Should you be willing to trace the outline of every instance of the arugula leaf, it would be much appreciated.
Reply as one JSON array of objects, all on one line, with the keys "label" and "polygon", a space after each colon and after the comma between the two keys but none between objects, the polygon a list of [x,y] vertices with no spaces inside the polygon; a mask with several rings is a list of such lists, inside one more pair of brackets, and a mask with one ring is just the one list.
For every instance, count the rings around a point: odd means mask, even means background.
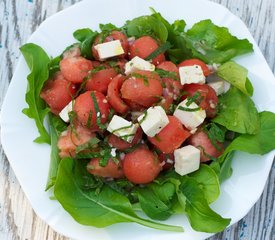
[{"label": "arugula leaf", "polygon": [[61,60],[61,56],[58,56],[50,60],[48,68],[49,70],[49,77],[51,77],[57,72],[60,70],[60,66],[59,64]]},{"label": "arugula leaf", "polygon": [[162,17],[162,15],[151,8],[153,12],[152,16],[153,16],[163,23],[167,30],[168,34],[167,41],[168,41],[173,44],[172,48],[168,50],[168,55],[170,59],[171,60],[176,63],[178,63],[185,59],[192,58],[192,54],[191,50],[187,48],[185,39],[181,36],[183,34],[186,24],[184,20],[177,20],[172,24],[169,23],[166,19]]},{"label": "arugula leaf", "polygon": [[182,35],[189,47],[192,51],[193,57],[198,58],[202,60],[207,63],[223,63],[231,59],[236,56],[243,54],[248,53],[253,51],[253,45],[246,39],[240,39],[230,34],[228,29],[224,27],[220,27],[216,25],[210,20],[203,20],[193,25],[193,27],[186,32],[186,34]]},{"label": "arugula leaf", "polygon": [[184,30],[186,26],[186,22],[183,20],[175,20],[173,24],[172,25],[173,30],[176,32],[184,32]]},{"label": "arugula leaf", "polygon": [[99,36],[98,43],[103,43],[105,39],[109,36],[112,31],[117,30],[121,30],[114,25],[110,23],[107,24],[99,24],[99,26],[102,32],[101,33]]},{"label": "arugula leaf", "polygon": [[246,152],[253,154],[258,154],[262,155],[267,153],[275,149],[275,113],[265,111],[260,113],[259,112],[260,126],[259,130],[255,135],[245,134],[241,135],[234,139],[228,147],[226,148],[225,153],[236,150]]},{"label": "arugula leaf", "polygon": [[83,42],[85,40],[94,33],[90,28],[82,28],[84,29],[79,29],[74,32],[73,34],[74,38],[81,42]]},{"label": "arugula leaf", "polygon": [[[162,185],[166,183],[169,183],[174,185],[177,198],[173,198],[172,206],[171,207],[171,211],[174,213],[183,213],[185,208],[185,204],[186,198],[179,188],[181,183],[181,176],[177,174],[174,170],[168,170],[170,171],[163,172],[159,175],[157,179],[154,180],[154,183],[157,183],[158,185]],[[169,199],[166,197],[160,197],[163,199]],[[171,194],[169,195],[168,193],[168,196],[171,196]]]},{"label": "arugula leaf", "polygon": [[182,179],[182,183],[180,189],[186,198],[185,209],[186,213],[191,225],[194,230],[199,231],[214,233],[224,230],[226,226],[228,226],[231,220],[223,218],[218,214],[211,209],[208,204],[204,196],[203,192],[198,186],[197,181],[187,177]]},{"label": "arugula leaf", "polygon": [[104,184],[98,188],[95,183],[95,180],[91,174],[87,173],[85,161],[75,161],[71,158],[67,158],[62,160],[59,166],[57,177],[54,190],[54,194],[56,198],[67,212],[80,224],[93,226],[102,228],[115,223],[124,222],[135,222],[142,225],[160,230],[175,231],[182,231],[182,227],[172,226],[158,223],[138,217],[133,210],[130,202],[126,197],[111,189],[111,188]]},{"label": "arugula leaf", "polygon": [[168,35],[167,29],[163,23],[153,16],[142,16],[140,17],[134,18],[133,20],[129,21],[127,21],[123,28],[124,29],[125,29],[128,36],[133,36],[137,38],[141,37],[142,36],[148,35],[158,39],[162,42],[160,43],[165,43],[167,39]]},{"label": "arugula leaf", "polygon": [[209,166],[205,164],[201,164],[199,170],[195,172],[188,175],[191,178],[195,180],[198,184],[198,185],[204,193],[205,198],[209,204],[213,202],[219,197],[220,191],[219,179],[214,170],[209,167]]},{"label": "arugula leaf", "polygon": [[234,152],[237,151],[247,152],[251,154],[258,154],[262,155],[267,153],[275,149],[275,114],[271,112],[266,111],[259,113],[259,117],[260,125],[259,130],[255,135],[248,134],[244,134],[240,135],[231,142],[225,150],[224,152],[219,158],[217,162],[212,162],[210,166],[214,169],[219,177],[220,182],[222,182],[229,178],[232,174],[232,170],[231,165]]},{"label": "arugula leaf", "polygon": [[99,24],[99,26],[101,30],[101,31],[105,31],[110,32],[115,30],[119,30],[119,28],[114,25],[110,23],[106,24]]},{"label": "arugula leaf", "polygon": [[146,215],[153,219],[161,220],[165,220],[170,217],[173,213],[173,203],[172,199],[173,199],[175,195],[176,187],[170,182],[166,182],[162,184],[152,183],[150,184],[144,188],[139,188],[138,191],[138,197],[140,205],[140,206]]},{"label": "arugula leaf", "polygon": [[[131,203],[139,201],[138,200],[135,193],[134,195],[132,191],[131,191],[134,187],[135,185],[126,179],[124,178],[120,179],[116,179],[113,181],[107,181],[106,179],[104,183],[110,187],[112,189],[121,194],[125,196],[129,199]],[[141,210],[140,208],[139,210]]]},{"label": "arugula leaf", "polygon": [[152,16],[159,20],[166,28],[168,32],[167,42],[168,41],[171,43],[178,45],[176,39],[178,35],[182,32],[184,32],[184,30],[186,26],[186,22],[183,20],[174,20],[176,21],[172,24],[171,24],[164,18],[162,16],[159,12],[156,12],[152,7],[151,10],[153,12]]},{"label": "arugula leaf", "polygon": [[31,71],[31,72],[27,77],[28,81],[28,85],[27,90],[25,97],[26,103],[28,104],[28,108],[24,108],[22,112],[30,118],[34,119],[38,130],[40,135],[34,141],[38,143],[46,143],[50,144],[50,137],[44,125],[44,119],[47,114],[50,110],[46,105],[44,101],[40,97],[40,93],[42,89],[44,84],[49,77],[49,72],[48,67],[50,60],[48,56],[45,52],[41,47],[37,45],[32,43],[24,44],[20,49]]},{"label": "arugula leaf", "polygon": [[222,158],[223,161],[221,165],[219,175],[219,180],[221,183],[227,179],[231,177],[233,171],[231,165],[232,167],[232,160],[234,155],[234,151],[232,151],[227,154],[226,155],[226,156]]},{"label": "arugula leaf", "polygon": [[51,140],[51,146],[50,163],[48,175],[48,178],[45,190],[46,191],[52,187],[54,186],[56,178],[59,162],[60,164],[59,150],[57,146],[58,139],[61,133],[65,130],[66,130],[67,126],[60,118],[56,116],[49,112],[48,117],[49,121],[49,125]]},{"label": "arugula leaf", "polygon": [[220,66],[217,71],[217,75],[225,80],[240,90],[245,94],[249,96],[253,96],[253,87],[251,83],[247,77],[248,71],[247,69],[236,63],[232,61],[229,61]]},{"label": "arugula leaf", "polygon": [[212,121],[221,125],[225,127],[229,130],[240,133],[244,133],[255,134],[259,131],[259,119],[257,110],[252,100],[246,95],[236,88],[231,86],[230,90],[224,94],[219,97],[220,109],[218,114]]},{"label": "arugula leaf", "polygon": [[209,166],[214,170],[218,177],[220,183],[224,182],[225,180],[231,177],[233,171],[231,166],[233,157],[234,155],[234,151],[231,151],[231,152],[223,154],[218,159],[218,161],[213,161]]},{"label": "arugula leaf", "polygon": [[82,28],[84,29],[79,29],[74,32],[73,35],[75,38],[76,39],[81,42],[80,47],[82,56],[89,59],[93,59],[92,52],[91,50],[92,44],[98,34],[95,30],[95,32],[88,28]]},{"label": "arugula leaf", "polygon": [[231,59],[236,56],[243,54],[248,53],[253,51],[253,45],[246,39],[241,40],[230,34],[227,28],[217,26],[210,20],[204,20],[197,23],[190,29],[186,32],[185,30],[186,24],[184,20],[177,20],[172,24],[162,17],[161,14],[152,9],[153,13],[153,16],[163,23],[167,30],[168,34],[167,40],[171,43],[173,43],[173,47],[168,50],[168,56],[173,62],[178,63],[186,59],[194,58],[198,58],[207,63],[223,63]]}]

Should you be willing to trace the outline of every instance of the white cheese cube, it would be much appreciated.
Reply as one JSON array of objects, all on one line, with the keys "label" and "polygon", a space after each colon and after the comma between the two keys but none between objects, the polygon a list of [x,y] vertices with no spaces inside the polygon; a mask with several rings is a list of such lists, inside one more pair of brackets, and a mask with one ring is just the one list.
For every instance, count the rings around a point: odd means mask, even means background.
[{"label": "white cheese cube", "polygon": [[184,66],[179,68],[179,70],[180,80],[182,85],[187,84],[193,83],[204,84],[205,82],[205,77],[202,68],[198,65],[194,65],[192,66]]},{"label": "white cheese cube", "polygon": [[224,93],[225,93],[230,89],[231,85],[229,82],[225,81],[224,82]]},{"label": "white cheese cube", "polygon": [[120,41],[118,40],[108,42],[99,44],[98,43],[95,47],[95,48],[98,52],[99,57],[101,60],[105,60],[104,59],[116,56],[123,54],[124,54],[124,50],[123,49]]},{"label": "white cheese cube", "polygon": [[224,91],[224,81],[220,80],[218,81],[208,83],[209,86],[213,88],[217,95],[219,95],[223,93]]},{"label": "white cheese cube", "polygon": [[126,63],[125,68],[125,74],[127,75],[138,70],[154,71],[156,66],[147,61],[137,56],[130,61]]},{"label": "white cheese cube", "polygon": [[191,145],[189,145],[175,150],[174,153],[175,163],[174,168],[175,166],[175,171],[182,176],[190,173],[195,171],[199,169],[200,163],[200,150],[195,147]]},{"label": "white cheese cube", "polygon": [[228,91],[230,87],[230,83],[227,82],[222,80],[216,80],[218,81],[214,81],[207,83],[207,84],[213,88],[217,95],[220,95]]},{"label": "white cheese cube", "polygon": [[117,136],[130,143],[131,143],[137,130],[139,126],[138,124],[133,124],[132,122],[128,121],[121,117],[116,115],[114,115],[109,124],[107,130],[108,131],[113,134]]},{"label": "white cheese cube", "polygon": [[192,130],[199,126],[203,122],[206,117],[206,113],[204,109],[203,111],[197,104],[193,102],[188,106],[187,105],[188,99],[186,99],[180,103],[177,107],[173,115],[178,119],[179,119],[184,126],[190,130]]},{"label": "white cheese cube", "polygon": [[72,101],[64,107],[59,114],[60,118],[65,122],[69,122],[70,118],[69,120],[69,111],[70,113],[73,109],[73,101]]},{"label": "white cheese cube", "polygon": [[154,106],[156,107],[150,107],[145,113],[138,117],[138,121],[141,127],[147,136],[148,135],[149,137],[153,137],[163,129],[169,122],[169,120],[163,108],[159,106]]},{"label": "white cheese cube", "polygon": [[111,148],[111,153],[110,153],[112,157],[116,157],[116,150],[118,149],[114,148]]}]

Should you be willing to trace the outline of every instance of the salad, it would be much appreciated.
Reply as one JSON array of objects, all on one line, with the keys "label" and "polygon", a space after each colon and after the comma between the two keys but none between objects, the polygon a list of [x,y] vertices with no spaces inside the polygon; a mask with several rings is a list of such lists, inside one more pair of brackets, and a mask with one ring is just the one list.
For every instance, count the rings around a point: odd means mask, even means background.
[{"label": "salad", "polygon": [[[35,120],[40,136],[34,142],[51,144],[51,162],[46,190],[53,189],[53,196],[74,219],[81,224],[102,227],[121,222],[134,222],[152,228],[170,231],[183,231],[182,226],[172,226],[153,221],[165,220],[174,214],[186,214],[194,231],[219,232],[229,225],[230,219],[224,218],[212,210],[209,205],[219,197],[220,184],[232,174],[231,163],[234,151],[243,151],[255,154],[264,154],[275,148],[274,134],[275,124],[275,114],[270,112],[258,112],[251,98],[253,94],[253,87],[247,76],[247,70],[230,59],[236,56],[252,52],[254,48],[248,40],[236,38],[229,33],[228,29],[214,25],[210,20],[200,21],[187,31],[185,20],[176,20],[172,25],[152,8],[152,15],[139,17],[128,21],[121,28],[110,24],[100,24],[100,32],[87,28],[76,30],[73,34],[78,42],[66,48],[60,56],[51,59],[40,46],[30,43],[23,45],[21,50],[30,69],[26,101],[29,107],[23,110],[26,115]],[[139,217],[139,211],[143,211],[151,220]]]}]

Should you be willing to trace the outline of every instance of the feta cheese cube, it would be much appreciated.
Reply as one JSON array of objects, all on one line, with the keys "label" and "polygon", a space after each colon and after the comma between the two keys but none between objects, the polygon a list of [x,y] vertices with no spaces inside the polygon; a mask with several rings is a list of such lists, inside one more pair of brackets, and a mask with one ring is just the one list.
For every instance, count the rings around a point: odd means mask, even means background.
[{"label": "feta cheese cube", "polygon": [[141,127],[147,136],[148,135],[149,137],[153,137],[163,129],[169,122],[169,120],[163,108],[159,106],[154,106],[156,107],[150,107],[145,113],[138,117],[138,121]]},{"label": "feta cheese cube", "polygon": [[125,74],[127,75],[138,70],[154,71],[156,66],[147,61],[137,56],[130,61],[126,63],[125,68]]},{"label": "feta cheese cube", "polygon": [[218,81],[214,81],[207,83],[207,84],[213,88],[217,95],[220,95],[228,91],[230,87],[230,83],[227,82],[222,80],[216,80]]},{"label": "feta cheese cube", "polygon": [[177,107],[173,115],[178,119],[179,119],[184,126],[190,130],[192,130],[199,126],[203,122],[206,117],[206,113],[204,109],[203,111],[197,104],[193,102],[187,105],[188,99],[186,99],[180,103]]},{"label": "feta cheese cube", "polygon": [[220,80],[221,81],[218,81],[207,83],[209,86],[213,88],[217,95],[219,95],[223,93],[224,91],[224,81]]},{"label": "feta cheese cube", "polygon": [[229,82],[225,81],[224,82],[224,93],[225,93],[230,89],[231,85]]},{"label": "feta cheese cube", "polygon": [[174,168],[175,166],[175,171],[182,176],[190,173],[195,171],[199,169],[200,161],[200,150],[195,147],[191,145],[189,145],[175,150],[174,153],[175,163]]},{"label": "feta cheese cube", "polygon": [[179,68],[179,70],[180,80],[182,85],[186,84],[195,83],[204,84],[205,82],[205,77],[202,68],[198,65],[194,65],[192,66],[184,66]]},{"label": "feta cheese cube", "polygon": [[118,149],[114,148],[111,148],[111,152],[110,153],[112,157],[116,157],[116,150]]},{"label": "feta cheese cube", "polygon": [[69,111],[70,113],[73,109],[73,101],[72,101],[64,107],[59,114],[60,118],[65,122],[69,122],[70,118],[69,120]]},{"label": "feta cheese cube", "polygon": [[123,49],[120,41],[119,40],[115,40],[113,41],[112,41],[95,45],[95,49],[99,52],[98,53],[100,60],[104,60],[107,58],[113,57],[116,56],[123,54],[124,54],[124,50]]},{"label": "feta cheese cube", "polygon": [[114,115],[109,124],[107,128],[107,131],[117,136],[130,143],[131,143],[137,130],[139,126],[138,124],[133,124],[132,122],[128,121],[121,117],[117,115]]}]

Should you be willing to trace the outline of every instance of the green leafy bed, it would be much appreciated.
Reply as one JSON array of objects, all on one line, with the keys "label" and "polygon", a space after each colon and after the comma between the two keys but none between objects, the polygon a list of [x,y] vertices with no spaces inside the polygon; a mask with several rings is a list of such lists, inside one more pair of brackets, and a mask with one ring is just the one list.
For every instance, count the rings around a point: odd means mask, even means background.
[{"label": "green leafy bed", "polygon": [[[149,217],[154,220],[165,220],[174,214],[182,213],[186,214],[194,230],[206,232],[218,232],[224,230],[231,220],[223,218],[212,210],[209,205],[218,198],[220,191],[220,184],[232,174],[231,163],[234,151],[242,151],[262,155],[275,149],[275,114],[267,111],[259,113],[250,97],[253,93],[253,88],[247,76],[247,70],[243,67],[234,62],[229,60],[238,55],[254,51],[252,45],[245,39],[241,40],[231,35],[227,28],[214,25],[211,20],[204,20],[197,23],[189,30],[185,30],[186,24],[184,20],[177,20],[172,24],[168,23],[161,15],[153,10],[153,14],[149,16],[142,16],[129,21],[122,27],[118,28],[111,24],[100,25],[101,31],[106,34],[114,29],[118,29],[130,36],[138,37],[148,35],[158,38],[166,51],[166,57],[177,64],[185,59],[198,58],[209,64],[216,63],[221,64],[216,74],[231,84],[230,90],[219,97],[219,114],[212,121],[209,131],[214,138],[223,140],[228,133],[234,132],[223,155],[213,161],[210,165],[202,164],[199,170],[186,176],[180,176],[172,170],[163,173],[153,182],[144,186],[135,185],[124,179],[109,181],[89,174],[86,170],[86,160],[77,161],[71,158],[60,159],[58,154],[57,143],[59,135],[67,127],[59,118],[51,114],[49,109],[39,95],[44,84],[51,74],[59,68],[59,62],[62,56],[50,59],[43,49],[29,42],[20,48],[31,71],[28,77],[28,88],[26,94],[26,101],[29,107],[22,112],[29,117],[34,119],[40,135],[34,142],[51,144],[51,160],[48,183],[46,189],[53,187],[55,197],[77,222],[86,225],[102,227],[121,222],[134,222],[152,228],[170,231],[183,231],[182,226],[170,226],[139,217],[137,213],[140,209]],[[91,59],[91,45],[98,33],[87,28],[75,31],[74,36],[79,42],[82,56]],[[47,114],[49,123],[49,133],[43,123]],[[221,129],[226,129],[226,134]]]}]

